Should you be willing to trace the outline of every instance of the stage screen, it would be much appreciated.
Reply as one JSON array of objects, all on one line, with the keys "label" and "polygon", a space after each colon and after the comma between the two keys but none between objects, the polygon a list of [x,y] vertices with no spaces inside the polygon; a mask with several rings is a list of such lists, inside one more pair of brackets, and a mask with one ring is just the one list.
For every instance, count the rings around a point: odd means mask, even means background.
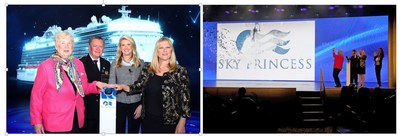
[{"label": "stage screen", "polygon": [[295,22],[266,22],[244,23],[218,23],[217,28],[218,33],[217,50],[217,58],[216,79],[235,79],[258,80],[314,80],[314,51],[315,25],[314,21],[297,21]]},{"label": "stage screen", "polygon": [[[357,50],[364,49],[367,55],[366,68],[366,82],[376,82],[375,69],[373,57],[373,53],[380,47],[386,53],[388,48],[388,16],[371,16],[367,17],[326,18],[316,19],[290,20],[268,21],[264,20],[252,21],[218,22],[203,22],[204,39],[203,46],[203,66],[204,70],[203,77],[204,80],[217,80],[221,79],[238,80],[287,80],[316,81],[320,81],[320,70],[322,69],[324,76],[326,82],[334,82],[332,75],[333,69],[333,63],[332,48],[343,50],[343,56],[351,56],[351,50]],[[387,55],[385,53],[381,75],[383,83],[388,81],[388,66]],[[346,72],[345,61],[339,76],[342,82],[345,82]]]}]

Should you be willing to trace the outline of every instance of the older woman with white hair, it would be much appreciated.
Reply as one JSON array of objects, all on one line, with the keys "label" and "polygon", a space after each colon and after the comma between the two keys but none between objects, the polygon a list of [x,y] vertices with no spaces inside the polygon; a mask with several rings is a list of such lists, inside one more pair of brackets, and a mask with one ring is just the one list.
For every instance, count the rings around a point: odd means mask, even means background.
[{"label": "older woman with white hair", "polygon": [[37,75],[35,79],[31,94],[30,105],[30,114],[31,124],[34,125],[35,133],[41,134],[42,133],[77,133],[84,123],[84,110],[85,110],[83,98],[85,94],[94,93],[99,93],[99,88],[108,87],[114,87],[102,82],[95,81],[91,83],[88,83],[84,67],[81,61],[72,55],[74,44],[73,36],[67,32],[63,32],[56,33],[55,38],[55,45],[56,53],[51,55],[51,56],[40,64],[38,68]]}]

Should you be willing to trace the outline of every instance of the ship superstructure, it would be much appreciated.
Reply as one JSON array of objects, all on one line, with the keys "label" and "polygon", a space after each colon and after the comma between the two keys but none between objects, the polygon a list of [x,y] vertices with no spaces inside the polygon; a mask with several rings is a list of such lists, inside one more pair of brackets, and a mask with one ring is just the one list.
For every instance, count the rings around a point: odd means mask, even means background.
[{"label": "ship superstructure", "polygon": [[[142,20],[140,16],[136,18],[130,16],[131,10],[127,10],[127,6],[121,6],[123,7],[117,11],[121,13],[121,17],[114,20],[104,15],[99,19],[93,15],[91,18],[91,22],[85,26],[74,29],[70,28],[63,30],[73,34],[75,43],[73,54],[74,56],[79,58],[88,54],[89,51],[88,46],[89,39],[93,36],[102,36],[105,40],[105,45],[102,57],[112,62],[115,58],[119,40],[122,35],[129,35],[135,40],[139,57],[147,62],[151,62],[152,56],[156,41],[163,36],[163,33],[158,22],[150,21],[150,17]],[[33,81],[36,76],[37,68],[39,64],[55,52],[54,43],[54,36],[57,32],[62,31],[61,27],[54,25],[49,27],[41,37],[37,36],[34,37],[24,45],[22,53],[21,62],[18,66],[17,73],[17,79],[27,81]]]}]

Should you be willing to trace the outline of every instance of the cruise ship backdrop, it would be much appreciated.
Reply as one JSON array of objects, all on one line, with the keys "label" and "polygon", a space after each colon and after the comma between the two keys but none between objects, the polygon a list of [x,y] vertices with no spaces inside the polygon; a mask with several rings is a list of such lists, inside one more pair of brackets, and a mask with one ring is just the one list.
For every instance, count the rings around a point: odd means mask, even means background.
[{"label": "cruise ship backdrop", "polygon": [[73,53],[74,57],[79,58],[88,54],[88,41],[90,37],[97,35],[102,36],[105,40],[105,47],[103,57],[113,62],[116,53],[118,40],[123,35],[130,35],[135,39],[139,55],[143,59],[149,63],[151,59],[156,40],[163,36],[173,38],[173,44],[179,64],[186,67],[190,77],[191,117],[187,119],[186,126],[186,133],[200,133],[200,23],[199,19],[200,11],[200,5],[130,5],[126,6],[114,5],[108,5],[104,6],[98,5],[7,5],[7,55],[7,80],[6,84],[7,88],[6,93],[7,97],[6,101],[7,107],[7,134],[34,133],[34,128],[30,125],[29,108],[31,91],[35,78],[38,65],[55,52],[54,43],[54,34],[59,31],[68,31],[74,35],[75,44]]},{"label": "cruise ship backdrop", "polygon": [[88,40],[93,36],[102,36],[105,40],[105,45],[103,55],[102,57],[112,62],[115,58],[119,40],[121,36],[128,35],[133,37],[137,45],[137,49],[141,58],[146,62],[150,62],[155,44],[156,41],[163,36],[163,32],[160,27],[159,23],[150,20],[150,15],[143,19],[140,15],[137,17],[130,17],[131,10],[127,10],[127,6],[123,6],[118,11],[121,15],[121,17],[117,19],[112,19],[104,15],[99,18],[93,15],[90,19],[90,23],[84,26],[73,29],[70,27],[63,31],[61,26],[55,25],[51,26],[44,32],[43,36],[34,36],[31,41],[28,42],[24,45],[21,58],[21,62],[18,66],[17,73],[17,79],[25,81],[34,81],[36,74],[38,65],[43,61],[49,57],[49,55],[55,52],[54,43],[54,36],[57,32],[66,31],[74,35],[75,45],[73,55],[78,58],[87,55],[88,51]]}]

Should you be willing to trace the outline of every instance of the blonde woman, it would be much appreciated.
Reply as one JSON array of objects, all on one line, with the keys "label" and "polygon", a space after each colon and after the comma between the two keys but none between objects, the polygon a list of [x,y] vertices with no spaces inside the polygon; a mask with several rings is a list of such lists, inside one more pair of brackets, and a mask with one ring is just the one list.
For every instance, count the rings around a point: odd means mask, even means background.
[{"label": "blonde woman", "polygon": [[[144,61],[139,58],[137,53],[136,44],[133,38],[129,36],[122,36],[119,41],[116,55],[116,59],[111,65],[109,81],[110,84],[123,84],[127,85],[132,84],[136,81],[140,74],[142,70]],[[116,133],[125,133],[126,123],[128,126],[128,133],[138,133],[139,131],[141,119],[140,120],[141,112],[141,97],[140,93],[132,95],[129,95],[125,92],[118,92],[117,95],[116,121]]]},{"label": "blonde woman", "polygon": [[186,118],[190,117],[190,106],[189,104],[190,100],[189,79],[186,68],[177,64],[174,49],[171,41],[169,38],[163,37],[156,42],[156,46],[154,50],[152,61],[150,65],[146,65],[141,73],[139,78],[135,83],[128,86],[121,84],[117,85],[117,90],[123,90],[129,93],[141,92],[143,93],[142,132],[145,133],[185,133],[185,128]]},{"label": "blonde woman", "polygon": [[362,49],[360,50],[359,59],[359,70],[358,74],[360,82],[360,87],[364,87],[365,85],[365,80],[366,64],[366,59],[367,57],[364,50]]}]

